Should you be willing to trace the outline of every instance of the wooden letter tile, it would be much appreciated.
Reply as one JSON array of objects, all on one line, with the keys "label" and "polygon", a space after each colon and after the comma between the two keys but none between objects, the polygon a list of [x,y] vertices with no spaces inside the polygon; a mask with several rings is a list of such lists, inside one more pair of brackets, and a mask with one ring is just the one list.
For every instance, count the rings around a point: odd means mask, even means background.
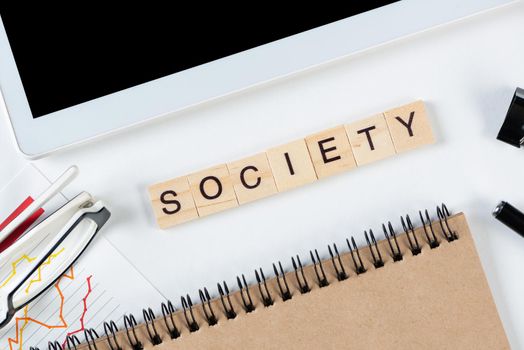
[{"label": "wooden letter tile", "polygon": [[233,185],[237,198],[239,204],[243,204],[265,197],[269,196],[278,192],[275,183],[271,169],[265,153],[262,153],[227,164],[229,170]]},{"label": "wooden letter tile", "polygon": [[354,122],[345,126],[353,152],[356,161],[359,166],[379,160],[395,154],[395,150],[384,116],[381,114]]},{"label": "wooden letter tile", "polygon": [[160,228],[164,229],[199,217],[188,182],[187,177],[180,177],[168,181],[152,185],[148,189],[155,217]]},{"label": "wooden letter tile", "polygon": [[238,206],[237,200],[227,166],[224,164],[189,175],[188,179],[192,194],[200,217],[208,215],[234,207]]},{"label": "wooden letter tile", "polygon": [[183,177],[150,186],[149,193],[156,219],[160,227],[164,228],[227,209],[313,182],[318,179],[326,177],[406,151],[435,142],[423,101],[417,101],[365,119],[319,132],[302,139],[270,149],[266,152],[218,166]]},{"label": "wooden letter tile", "polygon": [[313,182],[317,179],[316,174],[307,148],[304,138],[290,143],[273,148],[267,151],[267,155],[273,174],[278,191],[280,192]]},{"label": "wooden letter tile", "polygon": [[309,136],[305,139],[318,179],[322,178],[355,168],[357,166],[353,154],[344,126],[339,126]]},{"label": "wooden letter tile", "polygon": [[431,144],[435,142],[430,123],[425,111],[425,107],[423,101],[417,101],[385,112],[385,116],[391,135],[395,148],[397,153],[417,148],[423,145]]}]

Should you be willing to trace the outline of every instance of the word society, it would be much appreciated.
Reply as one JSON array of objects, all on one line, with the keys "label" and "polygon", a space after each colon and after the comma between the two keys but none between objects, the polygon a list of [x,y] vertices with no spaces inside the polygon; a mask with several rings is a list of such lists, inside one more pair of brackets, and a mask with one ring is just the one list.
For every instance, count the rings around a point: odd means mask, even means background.
[{"label": "word society", "polygon": [[332,175],[383,159],[392,155],[417,148],[435,141],[423,102],[417,101],[368,118],[332,128],[268,150],[258,154],[226,164],[217,165],[205,170],[152,185],[148,190],[158,226],[166,228],[254,201],[271,195],[298,187]]}]

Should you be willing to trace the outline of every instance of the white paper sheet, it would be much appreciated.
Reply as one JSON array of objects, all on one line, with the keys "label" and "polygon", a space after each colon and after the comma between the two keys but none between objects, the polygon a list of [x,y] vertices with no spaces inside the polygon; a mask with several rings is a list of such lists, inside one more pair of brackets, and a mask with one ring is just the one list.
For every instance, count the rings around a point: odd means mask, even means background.
[{"label": "white paper sheet", "polygon": [[[119,328],[123,327],[123,315],[127,313],[141,314],[141,309],[153,301],[157,302],[161,296],[103,236],[106,226],[79,260],[59,281],[37,300],[18,312],[14,319],[0,331],[0,350],[27,349],[31,346],[46,348],[49,341],[57,341],[63,345],[68,334],[75,334],[80,341],[84,341],[84,329],[93,328],[100,335],[104,335],[103,322],[113,320]],[[33,166],[28,164],[0,193],[0,223],[12,213],[28,197],[36,198],[51,183]],[[34,264],[46,242],[46,238],[37,242],[26,253],[14,257],[9,261],[0,261],[0,288],[8,288],[16,278],[17,273],[22,273]],[[46,266],[57,263],[67,255],[68,245],[66,240],[41,267],[37,273],[23,287],[23,292],[28,292],[46,278]],[[45,205],[43,214],[37,222],[41,220],[66,202],[66,197],[59,195]],[[128,293],[121,288],[132,288],[133,293]],[[107,225],[111,226],[111,218]]]}]

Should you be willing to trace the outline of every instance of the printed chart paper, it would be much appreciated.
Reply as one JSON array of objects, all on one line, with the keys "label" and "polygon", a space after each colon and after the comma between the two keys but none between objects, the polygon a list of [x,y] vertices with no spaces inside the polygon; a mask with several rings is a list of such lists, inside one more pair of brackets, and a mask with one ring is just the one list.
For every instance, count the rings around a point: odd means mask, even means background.
[{"label": "printed chart paper", "polygon": [[[18,312],[9,324],[0,330],[0,350],[29,349],[30,345],[46,349],[49,341],[65,344],[67,335],[76,335],[80,341],[84,341],[84,329],[92,328],[100,335],[104,334],[103,322],[113,320],[119,328],[123,328],[123,315],[127,313],[141,314],[142,306],[150,300],[157,301],[162,297],[103,236],[105,230],[109,230],[111,226],[110,220],[77,263],[62,276],[60,280],[38,299]],[[0,229],[11,219],[17,215],[49,186],[50,182],[32,165],[27,165],[0,193]],[[7,261],[0,260],[0,289],[9,287],[19,273],[23,273],[33,266],[50,238],[46,237],[35,241],[28,251]],[[60,246],[40,267],[37,271],[23,287],[21,293],[28,293],[46,278],[46,267],[58,263],[67,256],[68,247],[72,243],[65,240]],[[68,201],[63,195],[57,195],[32,217],[32,225],[36,224]]]}]

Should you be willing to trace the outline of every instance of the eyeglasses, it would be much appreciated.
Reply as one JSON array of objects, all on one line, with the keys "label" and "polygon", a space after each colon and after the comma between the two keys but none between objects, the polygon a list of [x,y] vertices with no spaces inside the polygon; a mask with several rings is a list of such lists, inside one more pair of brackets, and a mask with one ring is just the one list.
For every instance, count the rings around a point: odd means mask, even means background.
[{"label": "eyeglasses", "polygon": [[[0,291],[0,328],[6,326],[17,312],[46,292],[53,285],[65,274],[84,252],[111,215],[103,202],[94,200],[88,192],[82,192],[26,233],[0,254],[0,262],[9,262],[14,261],[20,256],[27,253],[31,248],[35,246],[35,242],[46,241],[45,247],[36,258],[36,262],[23,270],[19,270],[13,277]],[[76,176],[77,171],[76,167],[72,167],[61,176],[24,211],[0,232],[0,243],[4,240],[28,218],[54,196]],[[26,283],[34,279],[43,263],[60,250],[67,242],[67,250],[59,262],[46,266],[45,278],[33,288],[22,288]]]}]

